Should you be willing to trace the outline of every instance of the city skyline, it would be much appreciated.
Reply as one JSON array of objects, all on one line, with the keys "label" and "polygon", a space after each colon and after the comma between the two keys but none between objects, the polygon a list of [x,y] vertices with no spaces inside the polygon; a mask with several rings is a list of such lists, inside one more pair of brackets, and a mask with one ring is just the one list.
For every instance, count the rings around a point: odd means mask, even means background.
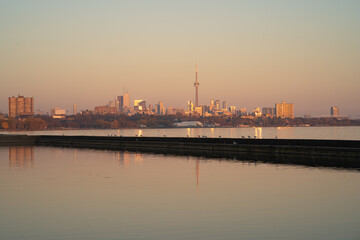
[{"label": "city skyline", "polygon": [[134,98],[143,99],[150,103],[162,102],[167,106],[185,108],[188,100],[194,101],[194,65],[199,62],[199,78],[201,82],[201,90],[199,94],[199,105],[205,105],[212,99],[226,100],[231,105],[252,109],[259,107],[272,107],[276,102],[286,101],[296,104],[295,116],[314,115],[329,115],[329,106],[339,106],[342,115],[358,116],[360,97],[356,90],[360,88],[358,64],[360,60],[360,17],[358,13],[360,1],[333,1],[289,2],[285,1],[249,2],[244,1],[220,3],[205,1],[170,3],[163,1],[127,3],[84,1],[71,2],[23,1],[0,3],[0,55],[0,112],[7,113],[7,97],[20,95],[35,97],[35,109],[48,110],[55,107],[64,108],[71,112],[73,104],[77,104],[77,110],[93,109],[93,106],[104,104],[111,98],[122,94],[124,86]]}]

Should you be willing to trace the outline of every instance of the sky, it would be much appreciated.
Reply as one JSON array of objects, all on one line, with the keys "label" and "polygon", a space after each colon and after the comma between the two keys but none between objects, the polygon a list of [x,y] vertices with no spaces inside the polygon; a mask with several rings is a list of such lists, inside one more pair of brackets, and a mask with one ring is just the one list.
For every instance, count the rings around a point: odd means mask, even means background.
[{"label": "sky", "polygon": [[35,98],[35,108],[46,112],[55,107],[66,108],[71,114],[72,104],[76,103],[78,110],[92,109],[96,106],[104,105],[128,90],[131,100],[142,99],[153,104],[163,100],[165,107],[173,106],[185,108],[188,100],[194,101],[195,64],[198,63],[199,99],[200,105],[208,105],[211,99],[227,100],[228,104],[251,111],[256,107],[274,107],[275,103],[282,101],[294,103],[295,116],[311,115],[316,116],[329,115],[331,106],[339,106],[341,115],[360,116],[360,0],[272,0],[172,1],[166,0],[98,1],[86,0],[38,1],[0,0],[0,112],[8,112],[8,97],[20,95]]}]

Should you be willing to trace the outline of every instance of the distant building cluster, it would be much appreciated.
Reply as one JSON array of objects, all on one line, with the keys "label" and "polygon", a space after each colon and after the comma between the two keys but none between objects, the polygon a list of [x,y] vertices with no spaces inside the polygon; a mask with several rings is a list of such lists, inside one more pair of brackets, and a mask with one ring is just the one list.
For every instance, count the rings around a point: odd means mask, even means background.
[{"label": "distant building cluster", "polygon": [[[148,104],[146,100],[140,99],[131,100],[128,92],[127,91],[122,95],[116,97],[107,104],[105,105],[95,106],[93,110],[79,111],[78,113],[77,105],[73,103],[72,115],[81,114],[96,114],[100,115],[113,114],[125,114],[129,116],[138,114],[153,115],[174,115],[178,114],[192,116],[210,117],[213,116],[239,116],[243,118],[254,118],[258,117],[279,118],[294,118],[294,104],[283,101],[274,105],[274,107],[257,107],[250,111],[245,108],[231,105],[225,100],[211,99],[208,105],[200,105],[199,90],[200,84],[198,80],[198,69],[196,64],[195,75],[195,81],[193,85],[195,88],[195,93],[194,100],[189,100],[185,109],[181,108],[177,108],[170,106],[166,108],[162,100],[155,104]],[[8,102],[8,117],[25,117],[34,116],[34,98],[21,96],[16,97],[9,97]],[[62,108],[52,108],[50,114],[46,113],[54,118],[61,119],[65,118],[67,114],[66,110]],[[339,108],[334,106],[330,107],[330,116],[334,118],[339,118]],[[36,114],[41,115],[46,114],[38,109],[37,110]],[[310,118],[310,115],[305,115],[304,118]]]}]

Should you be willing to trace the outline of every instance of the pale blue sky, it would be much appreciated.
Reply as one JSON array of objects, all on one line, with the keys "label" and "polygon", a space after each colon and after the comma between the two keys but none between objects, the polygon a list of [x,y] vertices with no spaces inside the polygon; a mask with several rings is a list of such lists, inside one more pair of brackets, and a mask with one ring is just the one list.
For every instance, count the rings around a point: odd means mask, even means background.
[{"label": "pale blue sky", "polygon": [[167,106],[185,107],[187,100],[194,100],[194,64],[199,63],[200,104],[207,104],[211,98],[229,101],[229,105],[248,108],[273,106],[277,102],[284,100],[295,104],[295,114],[300,117],[304,114],[322,115],[329,114],[329,106],[339,106],[342,114],[360,115],[360,85],[360,1],[174,1],[0,1],[0,112],[7,112],[7,97],[19,94],[35,97],[35,108],[47,111],[53,107],[62,107],[71,110],[72,103],[76,103],[79,110],[105,104],[114,97],[123,93],[123,87],[127,88],[132,99],[143,99],[153,104],[160,100]]}]

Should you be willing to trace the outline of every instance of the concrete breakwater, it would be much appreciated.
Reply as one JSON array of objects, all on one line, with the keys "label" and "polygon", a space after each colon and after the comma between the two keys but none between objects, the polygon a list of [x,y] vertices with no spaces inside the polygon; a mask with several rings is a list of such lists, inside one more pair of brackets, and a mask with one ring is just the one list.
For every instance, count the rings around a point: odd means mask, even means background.
[{"label": "concrete breakwater", "polygon": [[62,136],[40,135],[33,136],[29,135],[0,135],[0,146],[19,145],[44,146],[62,147],[87,148],[134,151],[155,153],[185,155],[200,156],[220,158],[227,158],[243,160],[282,163],[299,164],[311,166],[323,166],[336,167],[355,168],[360,169],[360,141],[342,140],[312,140],[290,139],[255,139],[213,138],[194,138],[172,137],[142,137],[94,136]]}]

